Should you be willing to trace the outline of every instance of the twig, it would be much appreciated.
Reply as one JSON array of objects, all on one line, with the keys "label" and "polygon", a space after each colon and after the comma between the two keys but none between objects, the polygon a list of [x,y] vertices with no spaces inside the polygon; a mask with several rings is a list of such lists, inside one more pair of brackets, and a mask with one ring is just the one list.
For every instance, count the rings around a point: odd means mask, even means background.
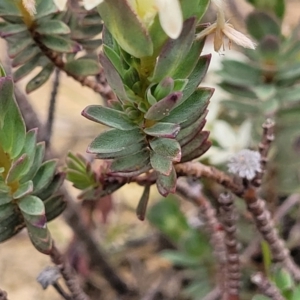
[{"label": "twig", "polygon": [[79,213],[69,194],[64,192],[65,197],[68,201],[68,209],[65,211],[64,216],[67,222],[71,227],[74,231],[76,236],[83,245],[90,258],[92,265],[97,266],[104,277],[111,286],[119,295],[123,295],[134,294],[133,290],[130,290],[124,281],[119,277],[117,273],[109,263],[104,252],[88,230],[83,222]]},{"label": "twig", "polygon": [[88,300],[89,298],[83,291],[81,288],[79,283],[72,269],[69,264],[68,264],[54,244],[53,245],[50,254],[52,261],[59,269],[61,274],[64,279],[66,284],[70,291],[72,295],[73,300]]},{"label": "twig", "polygon": [[261,172],[257,173],[255,177],[252,182],[253,186],[260,187],[264,173],[266,172],[267,158],[270,148],[271,144],[274,139],[274,129],[275,123],[271,119],[267,119],[262,126],[263,130],[261,141],[259,144],[259,151],[261,158]]},{"label": "twig", "polygon": [[261,292],[262,293],[266,296],[267,296],[274,300],[283,300],[285,299],[275,285],[271,282],[261,273],[255,273],[251,278],[252,282],[256,284]]},{"label": "twig", "polygon": [[47,48],[40,40],[40,36],[37,32],[33,31],[31,31],[31,33],[32,37],[36,44],[47,58],[58,68],[77,81],[82,85],[90,88],[101,95],[104,99],[113,99],[111,98],[113,94],[111,90],[109,89],[108,91],[107,84],[104,88],[101,83],[94,81],[93,81],[88,78],[84,76],[78,76],[73,74],[66,70],[65,69],[65,64],[63,60],[61,55]]},{"label": "twig", "polygon": [[198,208],[207,230],[210,236],[210,242],[214,251],[214,254],[218,261],[219,265],[219,272],[220,290],[222,291],[226,288],[222,286],[224,282],[223,277],[225,276],[226,254],[226,250],[224,240],[224,232],[219,228],[221,227],[216,217],[216,210],[212,206],[210,202],[202,195],[201,190],[198,182],[193,187],[183,180],[178,180],[176,192],[180,195],[185,199],[190,201],[195,204]]},{"label": "twig", "polygon": [[46,149],[49,148],[52,134],[54,117],[55,113],[56,99],[57,97],[60,79],[60,71],[57,67],[55,70],[55,75],[52,88],[50,100],[49,105],[47,123],[46,122],[44,137],[45,135],[45,143]]},{"label": "twig", "polygon": [[256,189],[250,185],[244,193],[242,198],[246,201],[248,208],[252,215],[255,223],[258,230],[269,245],[273,258],[276,261],[282,263],[295,279],[295,280],[300,281],[300,271],[298,267],[294,262],[290,255],[289,251],[285,245],[284,241],[279,237],[278,232],[272,219],[270,213],[267,209],[263,200],[258,198]]},{"label": "twig", "polygon": [[54,282],[52,286],[54,287],[54,288],[58,293],[60,295],[64,298],[62,299],[69,300],[74,300],[67,294],[66,293],[62,287],[59,283],[60,282],[55,282],[55,284]]},{"label": "twig", "polygon": [[0,289],[0,300],[8,300],[7,295],[8,294],[4,291]]},{"label": "twig", "polygon": [[205,177],[213,180],[225,187],[238,196],[240,196],[243,194],[244,188],[241,184],[236,183],[232,178],[225,173],[211,166],[207,166],[202,164],[198,162],[187,162],[185,163],[174,165],[178,176],[193,176],[197,178]]},{"label": "twig", "polygon": [[227,295],[225,295],[225,300],[239,300],[240,276],[241,278],[240,270],[240,266],[238,249],[238,245],[235,234],[236,234],[236,221],[237,217],[236,212],[234,206],[232,195],[228,193],[223,193],[219,196],[218,201],[220,205],[220,211],[223,227],[225,231],[226,258],[227,259],[226,270],[226,275],[224,279],[226,281],[225,286]]}]

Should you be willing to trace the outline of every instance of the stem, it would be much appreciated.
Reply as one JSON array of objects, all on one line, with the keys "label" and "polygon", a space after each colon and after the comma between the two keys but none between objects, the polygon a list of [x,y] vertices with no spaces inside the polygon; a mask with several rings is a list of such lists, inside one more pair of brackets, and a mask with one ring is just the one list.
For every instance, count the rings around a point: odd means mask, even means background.
[{"label": "stem", "polygon": [[57,67],[55,70],[55,75],[53,84],[51,94],[49,105],[47,122],[45,130],[45,135],[44,133],[45,139],[45,143],[46,149],[49,148],[50,144],[51,137],[53,129],[54,116],[55,114],[56,100],[58,92],[59,85],[60,71]]},{"label": "stem", "polygon": [[59,283],[58,282],[54,282],[56,283],[52,283],[54,284],[52,285],[54,288],[58,293],[60,295],[66,300],[72,300],[72,298],[67,294],[66,293]]},{"label": "stem", "polygon": [[283,300],[285,299],[275,285],[271,282],[261,273],[255,273],[251,278],[252,282],[256,284],[261,292],[266,296],[267,296],[274,300]]},{"label": "stem", "polygon": [[226,265],[227,269],[227,273],[225,277],[227,288],[228,295],[226,296],[228,300],[239,300],[239,291],[241,274],[240,273],[240,264],[239,259],[238,244],[236,238],[236,221],[237,217],[232,197],[230,194],[222,193],[219,198],[218,201],[220,205],[220,211],[223,225],[225,232],[225,239],[227,264]]},{"label": "stem", "polygon": [[72,299],[75,300],[88,300],[89,298],[83,291],[81,288],[79,283],[70,265],[68,264],[54,244],[53,245],[50,254],[52,261],[59,269],[61,274],[64,279],[66,284],[70,291],[72,295]]},{"label": "stem", "polygon": [[93,266],[97,266],[104,277],[114,290],[120,295],[126,295],[134,293],[127,286],[125,282],[119,277],[117,273],[108,262],[108,261],[104,252],[84,224],[80,215],[73,201],[67,193],[65,196],[68,200],[68,208],[65,212],[64,215],[67,222],[74,231],[79,240],[83,245],[85,249],[88,254],[90,259]]},{"label": "stem", "polygon": [[257,228],[265,240],[269,245],[274,260],[283,264],[284,267],[289,271],[296,281],[300,281],[300,271],[298,267],[294,262],[290,255],[289,251],[285,245],[284,241],[279,237],[278,232],[272,219],[270,213],[267,209],[263,200],[258,198],[254,187],[250,186],[244,193],[243,197],[247,204],[248,208],[252,215]]}]

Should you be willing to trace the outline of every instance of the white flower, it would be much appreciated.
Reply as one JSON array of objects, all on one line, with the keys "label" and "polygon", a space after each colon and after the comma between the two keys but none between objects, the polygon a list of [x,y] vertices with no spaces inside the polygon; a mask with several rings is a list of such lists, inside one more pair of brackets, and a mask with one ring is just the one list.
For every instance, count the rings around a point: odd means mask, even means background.
[{"label": "white flower", "polygon": [[223,50],[225,49],[224,44],[224,37],[226,36],[229,40],[229,49],[230,47],[230,43],[233,42],[245,48],[255,49],[256,45],[246,36],[242,33],[234,29],[232,25],[225,21],[225,16],[223,6],[223,0],[213,0],[214,4],[216,5],[217,11],[217,21],[199,33],[196,38],[200,39],[206,36],[214,33],[214,51],[219,52],[223,45]]},{"label": "white flower", "polygon": [[138,16],[147,27],[151,25],[157,13],[158,13],[161,26],[167,35],[173,39],[177,39],[181,32],[183,23],[183,18],[180,4],[179,0],[127,0],[131,6]]},{"label": "white flower", "polygon": [[257,172],[261,172],[261,162],[260,164],[261,157],[259,152],[250,150],[248,149],[243,149],[234,155],[230,158],[228,164],[228,168],[229,172],[230,172],[237,175],[242,178],[247,178],[245,179],[251,180],[255,177],[256,173]]},{"label": "white flower", "polygon": [[32,17],[35,13],[36,15],[36,5],[35,0],[22,0],[22,3],[24,7],[28,12]]}]

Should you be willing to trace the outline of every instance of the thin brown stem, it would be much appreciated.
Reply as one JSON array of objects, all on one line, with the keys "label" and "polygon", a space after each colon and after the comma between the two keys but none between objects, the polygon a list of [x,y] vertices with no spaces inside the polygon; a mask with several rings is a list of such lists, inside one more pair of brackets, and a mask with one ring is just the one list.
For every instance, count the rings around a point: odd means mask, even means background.
[{"label": "thin brown stem", "polygon": [[59,268],[61,274],[64,279],[66,284],[72,295],[73,300],[88,300],[89,298],[83,291],[81,288],[79,283],[71,267],[68,262],[67,262],[59,251],[53,243],[52,251],[51,249],[50,256],[51,258],[53,263]]},{"label": "thin brown stem", "polygon": [[210,236],[210,242],[214,252],[214,254],[217,259],[219,266],[218,268],[219,274],[220,290],[223,292],[225,288],[224,284],[223,286],[226,267],[226,250],[224,240],[224,233],[216,216],[216,210],[206,198],[202,195],[201,190],[198,183],[192,186],[183,180],[178,180],[176,192],[185,199],[190,201],[196,205],[199,209],[199,212],[204,223],[205,223],[207,231]]},{"label": "thin brown stem", "polygon": [[102,82],[93,81],[88,78],[84,76],[78,76],[71,73],[65,69],[65,63],[61,55],[47,48],[40,40],[40,36],[37,32],[33,31],[31,32],[32,36],[32,37],[36,44],[47,58],[58,68],[77,81],[83,86],[89,87],[97,93],[99,93],[103,98],[107,100],[116,98],[115,97],[111,89],[110,90],[106,84],[104,87]]},{"label": "thin brown stem", "polygon": [[258,147],[261,158],[261,172],[258,172],[252,182],[254,186],[258,187],[262,184],[262,179],[266,171],[267,163],[268,159],[268,155],[270,148],[272,141],[273,143],[274,137],[274,129],[275,123],[271,119],[267,119],[262,125],[263,131],[262,137]]},{"label": "thin brown stem", "polygon": [[246,201],[248,208],[252,215],[257,228],[267,243],[268,243],[274,260],[283,264],[283,265],[291,274],[295,279],[295,280],[300,281],[300,270],[291,257],[289,251],[285,245],[284,241],[280,238],[278,232],[272,219],[270,213],[266,207],[264,200],[258,198],[256,189],[252,186],[249,186],[246,190],[243,195],[243,199]]},{"label": "thin brown stem", "polygon": [[197,178],[205,177],[211,179],[225,187],[238,196],[242,195],[244,188],[241,184],[236,183],[232,178],[225,173],[211,166],[207,166],[202,164],[198,162],[187,162],[185,163],[174,165],[178,176],[193,176]]},{"label": "thin brown stem", "polygon": [[222,193],[219,198],[218,201],[220,205],[220,210],[221,218],[223,226],[225,233],[226,257],[227,261],[226,268],[226,275],[224,279],[226,280],[226,288],[227,294],[224,299],[229,300],[240,300],[239,296],[240,280],[241,276],[240,271],[240,265],[238,247],[238,243],[236,239],[236,222],[237,216],[234,205],[232,195],[228,193]]},{"label": "thin brown stem", "polygon": [[274,284],[267,279],[269,278],[265,277],[262,273],[255,273],[251,278],[252,282],[255,283],[258,287],[261,293],[262,293],[266,296],[269,297],[274,300],[283,300],[285,299],[281,294],[280,292]]}]

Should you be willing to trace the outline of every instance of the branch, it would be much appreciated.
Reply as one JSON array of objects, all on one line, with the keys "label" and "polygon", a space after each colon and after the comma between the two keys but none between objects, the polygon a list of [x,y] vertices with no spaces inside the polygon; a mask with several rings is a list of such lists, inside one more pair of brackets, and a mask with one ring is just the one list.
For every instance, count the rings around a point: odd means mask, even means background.
[{"label": "branch", "polygon": [[66,284],[70,291],[72,295],[73,300],[88,300],[89,298],[83,291],[81,288],[79,283],[71,267],[66,261],[54,244],[53,245],[50,254],[52,261],[59,269],[61,274],[64,279]]},{"label": "branch", "polygon": [[83,86],[89,87],[90,88],[101,95],[105,100],[114,99],[115,99],[115,96],[111,89],[108,89],[108,85],[100,82],[90,80],[89,78],[82,76],[78,76],[73,74],[66,70],[65,69],[65,64],[63,60],[61,55],[47,48],[40,40],[40,36],[37,32],[31,31],[31,33],[32,37],[36,44],[47,58],[58,68],[77,81]]},{"label": "branch", "polygon": [[227,261],[226,268],[226,275],[224,279],[228,282],[225,283],[227,294],[228,300],[239,300],[239,291],[241,274],[240,273],[240,264],[239,259],[238,244],[236,238],[236,222],[237,216],[233,202],[232,195],[226,193],[222,193],[218,199],[220,206],[220,211],[222,222],[225,232],[226,257]]},{"label": "branch", "polygon": [[187,162],[185,163],[174,165],[178,176],[192,176],[198,178],[204,177],[211,179],[225,187],[238,196],[240,196],[243,194],[244,188],[243,186],[237,183],[229,176],[225,173],[211,166],[207,166],[202,164],[198,162]]},{"label": "branch", "polygon": [[56,68],[55,71],[55,75],[52,88],[50,100],[49,104],[48,115],[45,131],[44,135],[45,137],[45,143],[46,149],[49,148],[52,134],[54,117],[55,113],[56,99],[57,97],[60,80],[60,70]]},{"label": "branch", "polygon": [[262,293],[266,296],[267,296],[274,300],[283,300],[285,299],[275,285],[271,282],[261,273],[255,273],[251,278],[252,282],[256,284],[261,292]]}]

